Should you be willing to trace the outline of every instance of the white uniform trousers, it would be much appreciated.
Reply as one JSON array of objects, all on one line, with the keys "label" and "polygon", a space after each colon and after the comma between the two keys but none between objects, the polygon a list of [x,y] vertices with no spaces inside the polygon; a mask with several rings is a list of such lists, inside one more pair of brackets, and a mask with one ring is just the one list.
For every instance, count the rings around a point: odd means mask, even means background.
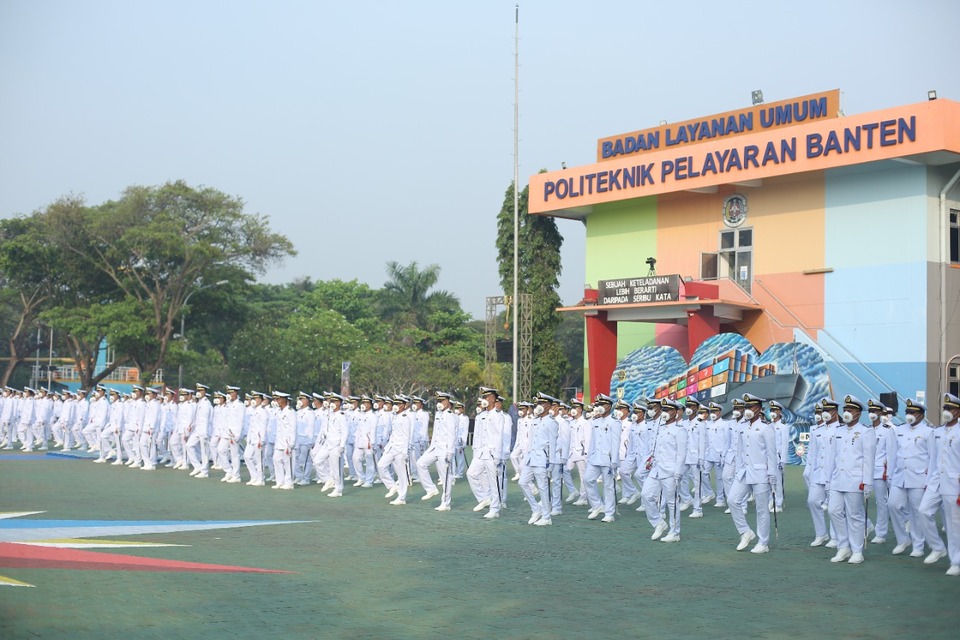
[{"label": "white uniform trousers", "polygon": [[680,498],[682,504],[691,503],[695,512],[701,510],[700,498],[702,489],[701,484],[701,471],[696,464],[687,464],[685,467],[682,480],[680,486]]},{"label": "white uniform trousers", "polygon": [[12,431],[9,421],[0,422],[0,445],[4,446],[5,449],[13,449],[13,442],[15,435]]},{"label": "white uniform trousers", "polygon": [[548,473],[548,480],[550,484],[551,514],[559,514],[562,510],[563,491],[564,483],[568,483],[568,490],[572,490],[573,486],[572,479],[569,478],[569,473],[566,469],[564,464],[560,463],[549,464]]},{"label": "white uniform trousers", "polygon": [[946,553],[946,546],[940,536],[936,521],[936,516],[943,503],[939,489],[934,490],[933,487],[928,486],[925,490],[918,509],[924,528],[924,538],[931,551]]},{"label": "white uniform trousers", "polygon": [[[614,517],[616,510],[616,482],[611,467],[587,464],[585,480],[588,501],[593,509],[602,507],[606,517]],[[598,487],[598,479],[603,476],[603,498],[601,502]]]},{"label": "white uniform trousers", "polygon": [[813,483],[808,486],[808,495],[807,502],[815,532],[815,537],[820,538],[827,535],[828,531],[825,516],[822,507],[826,498],[826,489],[824,484]]},{"label": "white uniform trousers", "polygon": [[419,481],[425,492],[430,493],[437,491],[437,487],[432,478],[429,468],[430,465],[435,464],[438,472],[438,478],[443,479],[445,485],[447,481],[447,469],[446,454],[444,450],[436,447],[429,447],[416,461],[416,465]]},{"label": "white uniform trousers", "polygon": [[944,523],[946,528],[947,538],[948,555],[951,566],[960,566],[960,505],[957,504],[958,495],[943,495]]},{"label": "white uniform trousers", "polygon": [[174,429],[170,436],[168,445],[174,465],[185,465],[186,461],[185,440],[183,431],[179,429]]},{"label": "white uniform trousers", "polygon": [[140,451],[140,459],[143,464],[143,468],[148,469],[155,469],[157,457],[156,444],[156,439],[153,430],[142,430],[138,444]]},{"label": "white uniform trousers", "polygon": [[111,426],[107,425],[101,432],[100,437],[100,458],[105,460],[112,449],[115,453],[117,461],[121,461],[123,456],[121,445],[121,434]]},{"label": "white uniform trousers", "polygon": [[[898,545],[911,542],[913,551],[923,552],[925,541],[925,530],[919,511],[924,492],[923,488],[903,488],[892,486],[889,492],[888,507],[892,513],[891,522]],[[898,512],[906,512],[910,527],[909,535],[906,531],[904,520],[898,516]]]},{"label": "white uniform trousers", "polygon": [[42,450],[47,448],[48,435],[49,425],[43,421],[34,423],[32,433],[34,440],[33,444]]},{"label": "white uniform trousers", "polygon": [[252,482],[259,483],[264,483],[263,464],[263,455],[264,451],[262,445],[248,443],[244,450],[243,456]]},{"label": "white uniform trousers", "polygon": [[302,444],[297,446],[294,452],[294,482],[301,485],[306,485],[310,483],[310,477],[312,473],[313,465],[311,454],[311,446],[308,444]]},{"label": "white uniform trousers", "polygon": [[756,533],[758,537],[758,545],[769,546],[770,522],[770,512],[768,506],[770,495],[770,487],[768,483],[749,484],[735,480],[729,500],[729,505],[734,524],[741,536],[751,530],[746,520],[747,505],[747,499],[751,491],[755,497],[756,519]]},{"label": "white uniform trousers", "polygon": [[282,487],[293,486],[292,460],[293,456],[292,450],[281,447],[275,447],[273,455],[273,462],[275,473],[275,486]]},{"label": "white uniform trousers", "polygon": [[231,441],[229,437],[221,437],[217,445],[219,458],[221,466],[225,472],[226,477],[240,477],[240,450],[239,443],[235,441]]},{"label": "white uniform trousers", "polygon": [[[723,467],[722,462],[704,461],[703,466],[703,475],[706,485],[703,489],[705,497],[715,497],[718,502],[725,502],[726,493],[723,478]],[[711,473],[715,476],[711,483]],[[780,497],[778,492],[778,498]]]},{"label": "white uniform trousers", "polygon": [[263,462],[264,472],[266,476],[266,481],[273,481],[275,477],[275,471],[273,463],[273,455],[275,447],[275,443],[266,442],[263,446]]},{"label": "white uniform trousers", "polygon": [[142,461],[139,442],[140,440],[140,434],[139,430],[130,429],[126,429],[123,434],[122,439],[122,444],[126,457],[130,460],[138,463]]},{"label": "white uniform trousers", "polygon": [[677,481],[674,477],[656,478],[648,474],[642,486],[641,494],[648,522],[654,527],[658,526],[663,519],[664,515],[661,505],[664,505],[669,512],[669,533],[679,535],[681,526],[679,515],[680,515],[677,493]]},{"label": "white uniform trousers", "polygon": [[467,470],[467,478],[472,491],[478,502],[489,499],[490,503],[489,511],[493,513],[499,513],[501,506],[501,500],[502,492],[499,481],[499,468],[498,461],[493,459],[481,459],[476,455]]},{"label": "white uniform trousers", "polygon": [[[338,446],[326,447],[322,448],[319,454],[319,459],[325,463],[329,473],[328,480],[334,483],[334,492],[342,493],[343,489],[343,457]],[[317,458],[314,463],[317,464]]]},{"label": "white uniform trousers", "polygon": [[198,471],[206,472],[208,467],[209,447],[209,438],[195,429],[191,434],[185,445],[188,459],[191,466]]},{"label": "white uniform trousers", "polygon": [[355,447],[352,455],[353,465],[353,472],[359,481],[366,485],[372,485],[374,476],[376,472],[373,452],[372,448],[368,449],[360,447]]},{"label": "white uniform trousers", "polygon": [[639,494],[640,489],[635,482],[634,475],[637,469],[637,460],[634,458],[627,458],[621,462],[619,469],[619,473],[621,481],[622,491],[621,500],[626,501]]},{"label": "white uniform trousers", "polygon": [[866,519],[864,499],[863,492],[845,492],[830,490],[828,510],[833,530],[836,535],[837,549],[847,549],[854,553],[863,553]]},{"label": "white uniform trousers", "polygon": [[880,478],[874,478],[873,484],[874,490],[873,496],[876,507],[876,513],[875,532],[877,537],[886,538],[888,532],[888,528],[890,517],[888,506],[889,491],[887,481]]},{"label": "white uniform trousers", "polygon": [[[407,468],[407,457],[408,451],[399,451],[394,448],[387,448],[378,461],[378,469],[381,478],[385,486],[390,490],[396,489],[398,499],[405,501],[410,481]],[[395,480],[391,470],[391,465],[396,472],[396,478]]]},{"label": "white uniform trousers", "polygon": [[455,469],[454,478],[462,478],[466,470],[466,459],[465,452],[463,447],[457,447],[455,454]]},{"label": "white uniform trousers", "polygon": [[782,510],[785,490],[784,485],[784,469],[779,464],[775,472],[776,482],[776,486],[772,488],[774,494],[773,499],[775,503],[775,507]]},{"label": "white uniform trousers", "polygon": [[[519,481],[519,486],[531,509],[532,514],[538,513],[544,518],[550,518],[551,502],[549,498],[548,487],[549,483],[547,475],[547,468],[543,467],[527,465],[523,465],[523,467]],[[540,499],[538,502],[533,492],[534,482],[539,491]]]}]

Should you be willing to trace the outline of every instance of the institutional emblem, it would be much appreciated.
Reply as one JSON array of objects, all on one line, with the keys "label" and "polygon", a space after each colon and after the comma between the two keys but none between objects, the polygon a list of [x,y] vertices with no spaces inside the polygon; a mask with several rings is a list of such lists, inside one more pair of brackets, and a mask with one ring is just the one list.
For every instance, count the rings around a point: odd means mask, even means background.
[{"label": "institutional emblem", "polygon": [[741,226],[746,219],[748,210],[746,197],[741,194],[734,194],[727,197],[724,202],[723,209],[723,221],[727,227],[735,228]]}]

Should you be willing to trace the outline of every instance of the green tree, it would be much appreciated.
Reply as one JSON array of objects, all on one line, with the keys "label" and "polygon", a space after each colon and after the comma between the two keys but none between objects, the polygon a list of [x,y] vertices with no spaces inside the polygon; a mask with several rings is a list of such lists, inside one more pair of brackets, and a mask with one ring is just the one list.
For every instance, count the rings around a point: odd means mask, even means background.
[{"label": "green tree", "polygon": [[[553,217],[528,215],[528,186],[519,193],[519,216],[518,285],[519,293],[530,293],[532,298],[532,382],[534,389],[555,393],[560,392],[569,364],[557,339],[557,331],[561,321],[556,309],[561,303],[557,289],[562,268],[560,254],[563,239]],[[497,247],[500,280],[506,296],[512,295],[514,271],[514,184],[507,188],[502,207],[497,217]]]},{"label": "green tree", "polygon": [[443,290],[431,290],[439,280],[440,268],[436,263],[420,269],[416,260],[405,266],[393,261],[387,263],[388,280],[382,288],[380,304],[382,317],[394,327],[394,338],[406,345],[411,346],[423,340],[418,339],[418,330],[424,331],[429,330],[428,320],[435,311],[460,311],[459,299],[451,293]]},{"label": "green tree", "polygon": [[142,331],[107,334],[112,346],[137,364],[145,383],[164,364],[186,299],[200,282],[209,281],[225,268],[234,267],[250,272],[262,273],[267,265],[295,253],[289,239],[270,231],[267,217],[244,212],[242,201],[211,188],[193,188],[181,181],[155,187],[129,187],[118,200],[94,207],[50,208],[45,212],[47,234],[58,247],[86,261],[91,269],[105,274],[123,294],[128,323],[143,323]]}]

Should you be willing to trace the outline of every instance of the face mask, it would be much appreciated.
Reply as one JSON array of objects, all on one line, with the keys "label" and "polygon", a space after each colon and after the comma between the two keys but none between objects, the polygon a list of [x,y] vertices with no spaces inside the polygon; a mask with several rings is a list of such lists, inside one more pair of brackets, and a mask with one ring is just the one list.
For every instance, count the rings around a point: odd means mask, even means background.
[{"label": "face mask", "polygon": [[944,423],[952,422],[954,418],[952,411],[947,410],[943,410],[942,416],[943,420]]},{"label": "face mask", "polygon": [[852,424],[854,421],[854,417],[851,411],[843,411],[842,418],[845,424]]},{"label": "face mask", "polygon": [[614,413],[615,416],[617,420],[622,420],[623,416],[623,414],[622,410],[617,409]]},{"label": "face mask", "polygon": [[556,417],[559,409],[551,408],[548,412],[551,417]]},{"label": "face mask", "polygon": [[323,409],[328,409],[329,407],[329,401],[325,400],[324,400],[321,405]]},{"label": "face mask", "polygon": [[598,418],[603,416],[603,410],[599,407],[595,407],[592,412],[593,417]]},{"label": "face mask", "polygon": [[914,425],[917,421],[916,415],[908,413],[905,417],[905,420],[908,425]]},{"label": "face mask", "polygon": [[890,424],[891,422],[891,416],[889,415],[883,415],[880,421],[884,424]]},{"label": "face mask", "polygon": [[480,405],[481,409],[487,409],[489,406],[489,402],[486,398],[481,398],[480,401]]},{"label": "face mask", "polygon": [[734,419],[740,419],[743,415],[740,410],[733,410],[732,415]]},{"label": "face mask", "polygon": [[816,413],[814,417],[815,417],[815,422],[818,424],[822,424],[823,420],[822,414],[820,413]]},{"label": "face mask", "polygon": [[639,420],[639,416],[635,413],[634,413],[630,415],[630,421],[636,424]]},{"label": "face mask", "polygon": [[534,415],[539,417],[540,416],[544,413],[544,409],[542,405],[536,405],[538,406],[534,407],[534,412],[533,410]]},{"label": "face mask", "polygon": [[753,410],[751,409],[746,409],[743,414],[744,418],[748,420],[752,420],[753,419],[755,414]]},{"label": "face mask", "polygon": [[653,409],[647,409],[645,413],[645,414],[648,419],[652,419],[656,416],[656,411]]},{"label": "face mask", "polygon": [[397,413],[399,413],[399,407],[398,405],[394,405],[392,408],[392,412],[396,414]]},{"label": "face mask", "polygon": [[272,402],[271,400],[270,406],[273,408],[277,408],[279,407],[279,403],[275,400],[273,400]]},{"label": "face mask", "polygon": [[691,408],[686,408],[684,411],[684,415],[688,417],[689,417],[693,416],[694,412],[695,411]]},{"label": "face mask", "polygon": [[720,414],[714,413],[710,413],[709,416],[710,420],[715,421],[718,419],[719,415]]},{"label": "face mask", "polygon": [[462,410],[458,408],[454,410],[454,412],[456,415],[460,415],[462,414]]},{"label": "face mask", "polygon": [[873,422],[877,421],[879,419],[879,415],[875,412],[871,412],[867,414],[872,423]]}]

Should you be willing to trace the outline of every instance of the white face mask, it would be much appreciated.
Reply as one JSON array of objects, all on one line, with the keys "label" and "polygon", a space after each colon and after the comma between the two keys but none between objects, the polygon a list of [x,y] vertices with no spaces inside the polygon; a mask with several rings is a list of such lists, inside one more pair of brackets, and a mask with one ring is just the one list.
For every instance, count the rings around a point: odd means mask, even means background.
[{"label": "white face mask", "polygon": [[754,418],[755,414],[753,410],[751,409],[746,409],[743,414],[745,419],[750,420]]},{"label": "white face mask", "polygon": [[635,423],[639,422],[639,418],[638,414],[634,413],[633,412],[630,416],[630,421],[634,423]]},{"label": "white face mask", "polygon": [[872,423],[878,420],[880,416],[875,412],[870,412],[869,411],[868,416]]},{"label": "white face mask", "polygon": [[954,418],[953,412],[945,409],[942,414],[943,422],[946,423],[952,422]]},{"label": "white face mask", "polygon": [[619,409],[616,409],[614,413],[616,419],[618,420],[622,420],[623,418],[623,411]]},{"label": "white face mask", "polygon": [[548,414],[552,417],[556,417],[558,413],[558,409],[551,407],[548,412]]},{"label": "white face mask", "polygon": [[392,408],[392,412],[396,414],[397,413],[399,413],[399,405],[394,405]]},{"label": "white face mask", "polygon": [[849,411],[843,411],[842,418],[845,424],[854,424],[854,415]]},{"label": "white face mask", "polygon": [[684,409],[684,415],[688,417],[690,417],[694,415],[694,411],[692,408],[688,407]]},{"label": "white face mask", "polygon": [[604,413],[604,410],[600,407],[598,406],[593,409],[593,414],[595,418],[603,417]]},{"label": "white face mask", "polygon": [[325,400],[324,400],[321,405],[323,409],[328,409],[330,404],[329,401]]},{"label": "white face mask", "polygon": [[719,418],[719,414],[714,412],[715,413],[710,413],[709,416],[710,420],[715,421]]},{"label": "white face mask", "polygon": [[734,419],[740,419],[743,415],[741,411],[739,410],[733,410],[732,415]]},{"label": "white face mask", "polygon": [[905,420],[908,425],[912,425],[916,423],[917,419],[915,415],[909,413],[905,415]]},{"label": "white face mask", "polygon": [[818,425],[823,423],[823,418],[821,413],[816,413],[814,417],[815,417],[815,421]]},{"label": "white face mask", "polygon": [[272,400],[270,404],[271,407],[273,408],[277,408],[279,407],[279,403],[275,400]]},{"label": "white face mask", "polygon": [[534,409],[534,415],[538,417],[543,415],[544,411],[544,409],[543,405],[537,405]]},{"label": "white face mask", "polygon": [[580,416],[580,412],[579,408],[574,408],[576,409],[571,410],[570,415],[574,420]]},{"label": "white face mask", "polygon": [[460,408],[456,408],[454,411],[454,412],[456,415],[460,415],[462,414],[462,410]]},{"label": "white face mask", "polygon": [[884,424],[890,424],[891,422],[891,416],[886,414],[882,416],[881,421]]},{"label": "white face mask", "polygon": [[482,410],[483,409],[487,409],[490,405],[489,401],[485,398],[481,398],[479,403]]}]

